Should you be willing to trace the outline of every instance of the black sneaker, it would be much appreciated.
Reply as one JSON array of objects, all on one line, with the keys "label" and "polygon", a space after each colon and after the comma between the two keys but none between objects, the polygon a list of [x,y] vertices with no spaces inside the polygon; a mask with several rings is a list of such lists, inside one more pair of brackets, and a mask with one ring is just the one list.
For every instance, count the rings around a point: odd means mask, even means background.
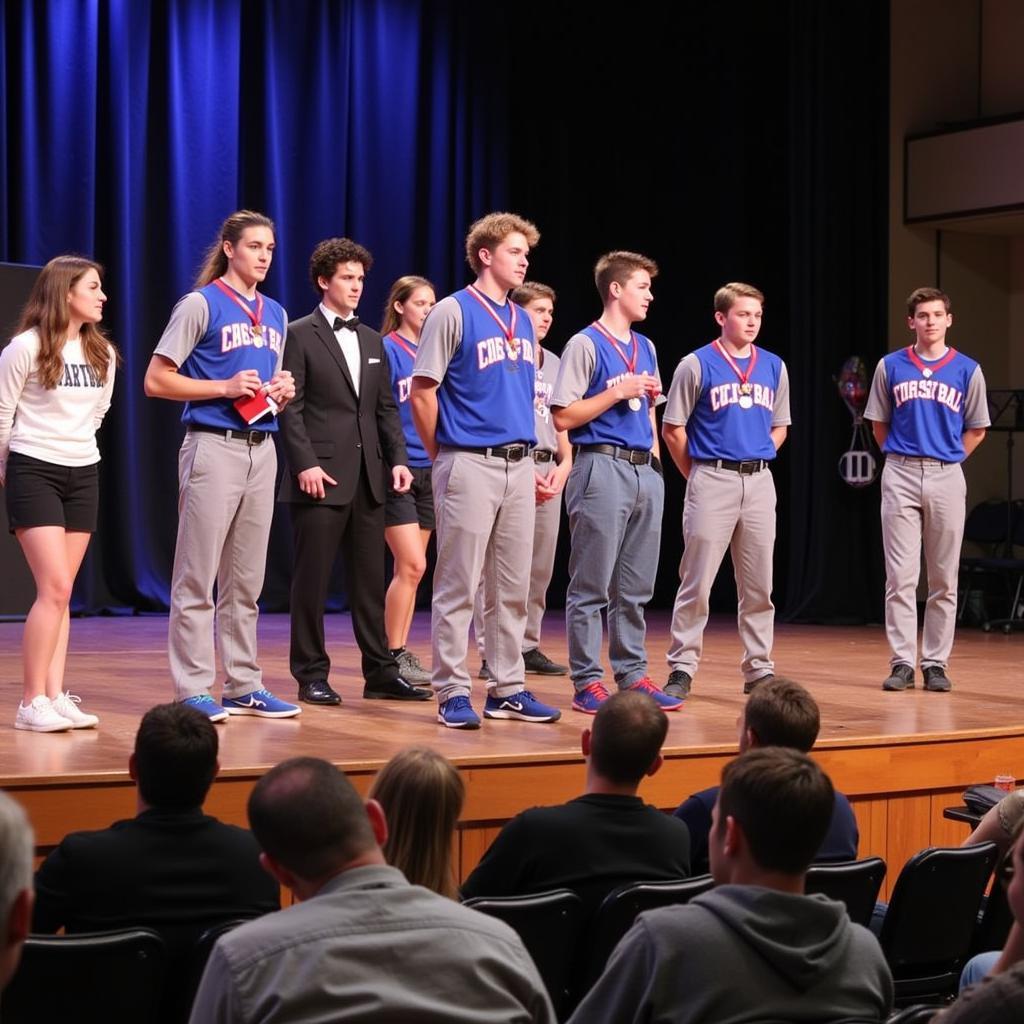
[{"label": "black sneaker", "polygon": [[912,666],[906,663],[898,662],[892,666],[889,677],[882,683],[882,689],[886,691],[900,691],[915,688],[914,671]]},{"label": "black sneaker", "polygon": [[942,666],[934,665],[923,668],[924,688],[927,691],[938,692],[949,692],[952,688],[952,683],[946,675]]},{"label": "black sneaker", "polygon": [[692,681],[692,677],[686,672],[682,670],[673,670],[670,674],[667,682],[664,688],[664,692],[669,695],[681,699],[685,699],[690,693]]},{"label": "black sneaker", "polygon": [[774,680],[774,675],[770,673],[753,680],[745,681],[743,687],[743,694],[749,694],[757,687],[762,684]]},{"label": "black sneaker", "polygon": [[568,666],[556,663],[547,657],[538,647],[529,651],[522,652],[526,673],[554,676],[566,675],[568,671]]}]

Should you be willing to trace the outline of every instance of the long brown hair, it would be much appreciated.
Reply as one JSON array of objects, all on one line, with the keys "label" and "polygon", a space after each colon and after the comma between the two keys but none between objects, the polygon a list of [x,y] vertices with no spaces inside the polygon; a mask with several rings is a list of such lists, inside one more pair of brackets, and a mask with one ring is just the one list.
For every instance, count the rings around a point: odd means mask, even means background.
[{"label": "long brown hair", "polygon": [[411,747],[394,756],[376,776],[369,793],[383,807],[389,827],[389,835],[383,850],[387,862],[402,871],[410,883],[421,885],[449,898],[458,897],[452,862],[454,829],[462,809],[465,792],[462,780],[454,766],[440,753],[425,747]]},{"label": "long brown hair", "polygon": [[[89,270],[95,270],[102,280],[103,268],[99,264],[85,257],[68,254],[55,257],[46,264],[36,279],[28,300],[22,312],[16,334],[35,328],[40,340],[37,362],[37,378],[45,389],[55,389],[64,371],[63,351],[69,325],[68,294]],[[105,382],[112,365],[120,361],[115,347],[113,359],[110,354],[111,342],[97,324],[83,323],[79,332],[84,358],[101,382]]]},{"label": "long brown hair", "polygon": [[216,239],[208,248],[194,285],[195,289],[199,289],[211,283],[224,275],[228,268],[228,259],[223,250],[224,241],[236,245],[247,228],[256,226],[267,227],[276,235],[274,223],[269,217],[256,211],[240,210],[232,214],[223,222]]},{"label": "long brown hair", "polygon": [[386,335],[398,329],[401,324],[401,317],[393,307],[396,302],[404,304],[419,287],[427,287],[435,291],[433,284],[424,277],[413,275],[406,275],[396,280],[391,288],[386,303],[380,333]]}]

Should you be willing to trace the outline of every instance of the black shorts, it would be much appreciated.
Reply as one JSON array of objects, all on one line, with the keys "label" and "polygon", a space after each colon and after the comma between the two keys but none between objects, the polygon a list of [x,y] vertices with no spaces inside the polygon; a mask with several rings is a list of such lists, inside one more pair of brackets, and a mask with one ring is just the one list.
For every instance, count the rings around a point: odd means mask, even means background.
[{"label": "black shorts", "polygon": [[15,452],[9,452],[5,489],[5,499],[10,532],[25,528],[44,526],[61,526],[67,531],[92,533],[96,531],[98,503],[98,464],[70,467],[58,465]]},{"label": "black shorts", "polygon": [[418,524],[421,529],[433,531],[435,527],[435,518],[432,487],[432,467],[410,467],[413,479],[410,491],[400,494],[389,489],[385,505],[385,526],[389,527],[410,524]]}]

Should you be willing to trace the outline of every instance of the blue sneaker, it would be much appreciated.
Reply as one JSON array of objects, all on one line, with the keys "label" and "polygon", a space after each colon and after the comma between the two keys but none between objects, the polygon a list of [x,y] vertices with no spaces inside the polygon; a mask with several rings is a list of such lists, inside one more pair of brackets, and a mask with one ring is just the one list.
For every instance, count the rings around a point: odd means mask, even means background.
[{"label": "blue sneaker", "polygon": [[223,698],[223,705],[228,714],[237,715],[248,715],[271,718],[285,718],[297,716],[301,713],[301,707],[281,700],[265,689],[260,689],[246,694],[237,698]]},{"label": "blue sneaker", "polygon": [[515,719],[529,722],[542,723],[557,721],[561,716],[560,710],[542,703],[529,691],[525,689],[502,698],[489,693],[484,708],[484,717],[492,719]]},{"label": "blue sneaker", "polygon": [[205,693],[184,699],[181,703],[195,709],[203,714],[212,722],[220,722],[228,719],[228,712],[210,696]]},{"label": "blue sneaker", "polygon": [[684,701],[663,691],[656,686],[649,677],[645,676],[624,689],[646,693],[652,698],[662,711],[666,712],[677,711],[683,706]]},{"label": "blue sneaker", "polygon": [[603,703],[609,699],[609,694],[602,682],[596,681],[577,691],[572,702],[572,709],[585,714],[595,715]]},{"label": "blue sneaker", "polygon": [[479,729],[481,724],[480,719],[471,706],[469,698],[463,695],[457,695],[439,704],[437,718],[438,722],[450,728]]}]

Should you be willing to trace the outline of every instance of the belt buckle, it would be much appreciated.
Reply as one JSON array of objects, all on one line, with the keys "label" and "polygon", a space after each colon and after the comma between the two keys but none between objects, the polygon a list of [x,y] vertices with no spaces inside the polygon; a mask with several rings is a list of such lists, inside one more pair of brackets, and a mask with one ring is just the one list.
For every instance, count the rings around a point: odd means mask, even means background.
[{"label": "belt buckle", "polygon": [[248,431],[246,436],[247,446],[252,447],[263,442],[263,433],[255,431]]},{"label": "belt buckle", "polygon": [[648,460],[647,457],[648,453],[639,450],[631,449],[628,452],[628,461],[633,465],[646,465]]},{"label": "belt buckle", "polygon": [[739,462],[738,471],[741,475],[752,475],[761,469],[761,460],[744,460]]},{"label": "belt buckle", "polygon": [[505,446],[506,460],[510,462],[517,462],[523,459],[527,451],[527,447],[522,444]]}]

